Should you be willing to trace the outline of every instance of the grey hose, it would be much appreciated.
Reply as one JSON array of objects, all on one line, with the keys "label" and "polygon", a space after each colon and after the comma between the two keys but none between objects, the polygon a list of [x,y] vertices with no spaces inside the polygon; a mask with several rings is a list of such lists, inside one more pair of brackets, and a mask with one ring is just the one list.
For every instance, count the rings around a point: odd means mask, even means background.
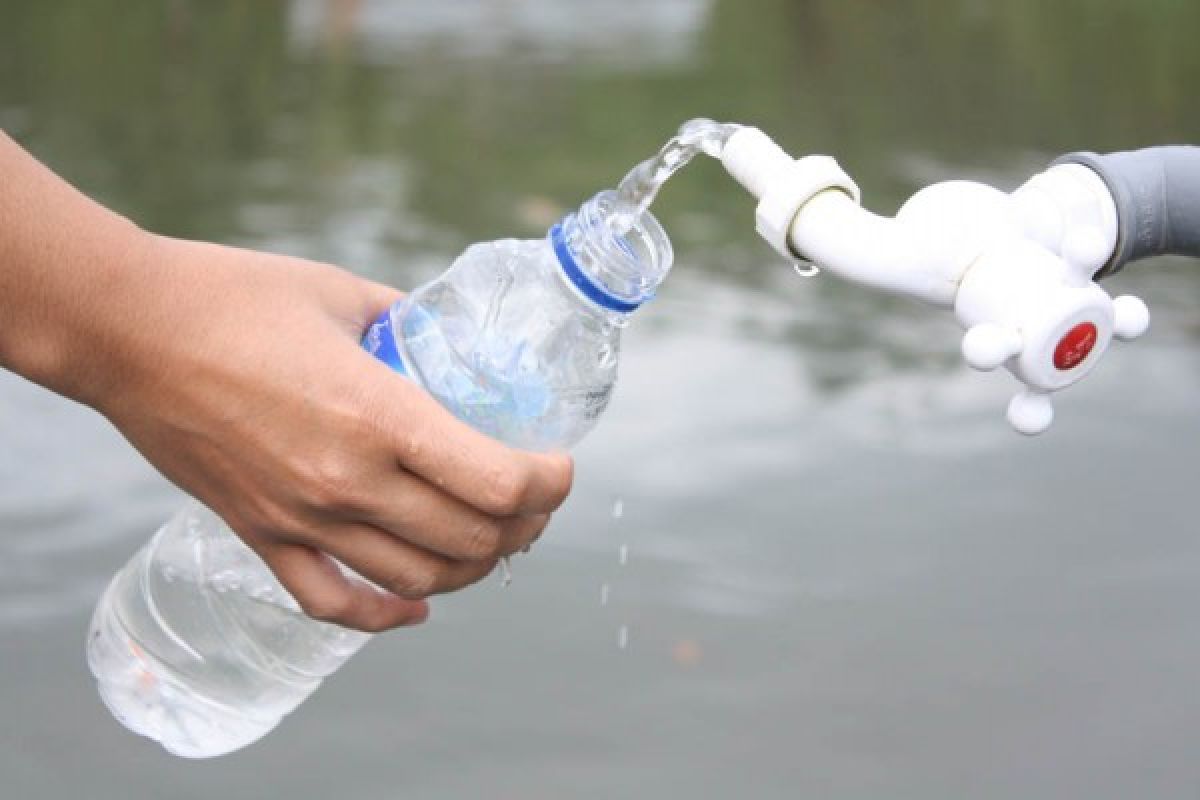
[{"label": "grey hose", "polygon": [[1200,257],[1200,146],[1161,146],[1139,150],[1100,155],[1088,152],[1071,153],[1058,159],[1054,164],[1079,163],[1091,168],[1105,181],[1115,201],[1118,218],[1118,240],[1112,259],[1095,276],[1101,278],[1119,271],[1126,263],[1151,256],[1171,254]]}]

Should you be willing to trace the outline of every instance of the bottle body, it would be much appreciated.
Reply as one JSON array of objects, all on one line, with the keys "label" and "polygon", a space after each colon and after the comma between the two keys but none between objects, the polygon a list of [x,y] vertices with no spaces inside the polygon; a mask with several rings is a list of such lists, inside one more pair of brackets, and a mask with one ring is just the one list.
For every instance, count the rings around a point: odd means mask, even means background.
[{"label": "bottle body", "polygon": [[[169,751],[185,757],[211,757],[239,749],[266,734],[368,640],[370,636],[308,618],[265,565],[213,512],[193,500],[160,530],[115,577],[96,607],[88,639],[88,661],[106,705],[127,728],[160,742]],[[482,432],[523,449],[569,448],[592,428],[607,405],[616,379],[621,327],[626,313],[589,300],[587,281],[603,266],[619,276],[644,260],[662,279],[671,261],[670,245],[656,221],[647,213],[628,237],[570,220],[544,241],[505,240],[470,246],[444,275],[412,292],[381,316],[365,335],[362,346],[434,395],[447,409]],[[648,230],[655,242],[651,250],[625,241]],[[641,291],[636,282],[609,279],[606,285]],[[584,277],[569,278],[566,261]],[[591,240],[613,236],[597,250]]]},{"label": "bottle body", "polygon": [[397,368],[433,395],[439,402],[477,430],[519,448],[535,450],[570,447],[590,431],[608,404],[617,374],[621,321],[587,308],[563,279],[553,253],[544,241],[503,240],[470,246],[443,277],[416,290],[394,306],[369,332],[364,344],[370,351],[375,340],[396,342]]},{"label": "bottle body", "polygon": [[308,618],[265,565],[212,511],[191,500],[117,573],[97,605],[88,637],[88,662],[106,706],[127,728],[156,740],[175,755],[196,758],[215,756],[239,749],[267,733],[367,641],[368,635]]}]

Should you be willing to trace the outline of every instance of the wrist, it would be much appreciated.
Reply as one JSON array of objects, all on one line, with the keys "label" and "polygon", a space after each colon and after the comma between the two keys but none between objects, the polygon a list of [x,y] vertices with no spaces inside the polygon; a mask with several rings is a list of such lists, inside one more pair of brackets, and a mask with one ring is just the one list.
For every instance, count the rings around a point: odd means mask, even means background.
[{"label": "wrist", "polygon": [[31,313],[25,314],[25,325],[5,355],[8,367],[32,381],[79,402],[92,406],[122,378],[122,332],[135,326],[144,309],[139,306],[139,295],[151,270],[156,238],[120,215],[104,212],[106,219],[88,228],[63,255],[64,261],[38,281],[28,299]]}]

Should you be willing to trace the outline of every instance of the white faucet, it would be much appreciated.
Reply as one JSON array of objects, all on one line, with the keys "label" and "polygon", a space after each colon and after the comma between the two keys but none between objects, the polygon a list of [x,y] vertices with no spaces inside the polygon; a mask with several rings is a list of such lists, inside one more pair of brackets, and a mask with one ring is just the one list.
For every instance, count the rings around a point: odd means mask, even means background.
[{"label": "white faucet", "polygon": [[811,262],[848,280],[915,298],[953,311],[965,330],[961,352],[969,365],[983,371],[1005,366],[1026,387],[1009,402],[1008,418],[1015,430],[1031,435],[1045,431],[1054,419],[1050,396],[1083,378],[1096,366],[1113,337],[1128,341],[1147,331],[1150,316],[1144,303],[1134,296],[1111,297],[1092,279],[1110,259],[1118,240],[1118,216],[1112,196],[1101,176],[1081,164],[1054,165],[1010,194],[978,182],[947,180],[916,192],[891,219],[862,209],[858,187],[830,156],[809,156],[795,161],[759,129],[743,128],[728,141],[720,159],[728,171],[760,201],[756,212],[758,232],[786,258]]}]

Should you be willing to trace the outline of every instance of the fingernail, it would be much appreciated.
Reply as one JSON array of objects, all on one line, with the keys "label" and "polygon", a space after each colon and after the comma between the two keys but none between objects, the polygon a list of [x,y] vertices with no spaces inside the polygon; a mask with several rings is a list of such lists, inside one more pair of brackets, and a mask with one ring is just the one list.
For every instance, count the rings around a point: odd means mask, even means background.
[{"label": "fingernail", "polygon": [[427,621],[430,615],[430,607],[428,601],[420,601],[415,604],[412,615],[404,626],[415,626],[423,624]]}]

